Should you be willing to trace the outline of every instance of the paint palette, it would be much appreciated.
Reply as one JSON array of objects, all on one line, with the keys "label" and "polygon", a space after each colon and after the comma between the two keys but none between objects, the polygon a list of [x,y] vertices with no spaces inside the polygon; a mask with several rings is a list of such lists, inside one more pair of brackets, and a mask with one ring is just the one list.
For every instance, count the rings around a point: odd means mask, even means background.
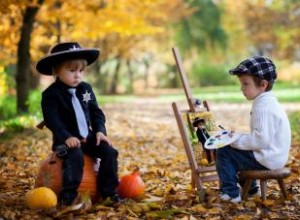
[{"label": "paint palette", "polygon": [[210,138],[206,140],[204,147],[207,149],[217,149],[223,147],[232,143],[238,139],[241,134],[237,133],[232,133],[226,130],[222,130],[216,133],[216,134],[211,136]]}]

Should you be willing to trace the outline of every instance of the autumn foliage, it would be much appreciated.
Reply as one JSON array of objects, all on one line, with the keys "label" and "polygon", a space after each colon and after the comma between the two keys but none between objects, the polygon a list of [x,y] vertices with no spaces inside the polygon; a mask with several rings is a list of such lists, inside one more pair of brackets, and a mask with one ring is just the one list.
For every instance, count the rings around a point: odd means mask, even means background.
[{"label": "autumn foliage", "polygon": [[[100,202],[95,203],[88,211],[81,213],[73,212],[65,213],[57,212],[49,213],[33,211],[27,208],[24,202],[24,197],[27,192],[34,188],[36,178],[41,161],[46,159],[51,150],[51,133],[47,130],[29,129],[15,134],[6,139],[1,138],[0,147],[0,216],[6,219],[45,219],[49,215],[58,219],[66,219],[70,214],[79,219],[122,219],[125,215],[132,219],[285,219],[298,220],[300,216],[298,207],[300,199],[299,165],[300,157],[299,144],[294,138],[287,167],[291,168],[293,174],[285,180],[285,185],[288,195],[288,199],[284,200],[276,182],[268,182],[266,203],[262,203],[259,197],[251,198],[238,204],[232,204],[220,201],[217,181],[205,183],[206,191],[196,192],[191,189],[191,172],[174,117],[170,112],[171,107],[169,103],[155,102],[151,99],[151,105],[146,105],[144,101],[150,101],[144,97],[133,102],[118,104],[110,104],[102,107],[108,119],[107,124],[110,139],[119,152],[119,177],[130,174],[138,165],[143,179],[146,186],[145,193],[141,200],[136,201],[128,199],[118,206],[113,206]],[[226,127],[226,121],[233,119],[240,126],[249,123],[244,113],[246,109],[250,109],[250,105],[242,104],[221,104],[211,103],[211,108],[216,120]],[[204,196],[204,203],[199,200],[200,196]]]}]

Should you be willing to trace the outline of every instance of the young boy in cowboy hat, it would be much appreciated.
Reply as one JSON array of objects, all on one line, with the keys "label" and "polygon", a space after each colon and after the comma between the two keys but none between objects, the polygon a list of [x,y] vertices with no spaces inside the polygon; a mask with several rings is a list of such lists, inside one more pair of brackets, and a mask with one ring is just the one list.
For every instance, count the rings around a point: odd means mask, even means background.
[{"label": "young boy in cowboy hat", "polygon": [[204,147],[206,140],[210,138],[210,136],[207,131],[205,125],[205,119],[197,117],[196,117],[193,122],[193,127],[197,128],[196,132],[198,139],[198,140],[202,145],[203,149],[204,149],[205,153],[208,163],[210,163],[214,160],[216,151],[215,150],[211,150],[205,149]]},{"label": "young boy in cowboy hat", "polygon": [[83,159],[83,154],[87,154],[95,158],[101,158],[101,163],[97,178],[97,187],[103,199],[110,198],[117,203],[121,200],[115,190],[119,183],[117,173],[118,166],[117,161],[118,151],[112,147],[111,142],[106,135],[105,116],[103,112],[99,107],[91,85],[83,81],[83,77],[85,72],[85,68],[98,59],[99,53],[99,49],[90,49],[82,48],[77,42],[66,42],[57,44],[51,48],[49,54],[41,58],[37,63],[36,68],[39,73],[46,75],[54,75],[56,79],[42,94],[42,98],[41,105],[45,124],[51,131],[53,135],[53,143],[52,150],[55,151],[61,146],[66,145],[66,155],[61,155],[63,162],[63,185],[58,198],[60,206],[67,206],[72,204],[78,194],[77,190],[82,179],[84,162]]},{"label": "young boy in cowboy hat", "polygon": [[[261,56],[256,56],[251,58],[247,59],[242,62],[235,68],[229,71],[230,74],[237,75],[240,83],[242,92],[246,99],[253,101],[251,113],[250,133],[241,135],[238,139],[229,146],[224,147],[217,150],[216,165],[221,184],[220,189],[221,192],[220,197],[222,200],[229,201],[236,203],[241,201],[240,190],[237,184],[244,186],[242,182],[238,180],[237,173],[244,170],[271,170],[284,167],[288,159],[289,152],[291,141],[291,133],[289,121],[286,114],[271,91],[274,83],[277,77],[276,68],[273,62],[268,58]],[[248,193],[251,195],[257,194],[259,191],[254,180]]]}]

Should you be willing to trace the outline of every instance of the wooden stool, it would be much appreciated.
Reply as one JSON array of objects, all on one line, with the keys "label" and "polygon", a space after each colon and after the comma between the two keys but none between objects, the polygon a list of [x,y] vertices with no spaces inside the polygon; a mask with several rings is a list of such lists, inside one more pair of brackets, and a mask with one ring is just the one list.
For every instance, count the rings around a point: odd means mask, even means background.
[{"label": "wooden stool", "polygon": [[262,199],[263,203],[266,199],[266,195],[267,181],[269,179],[275,179],[277,180],[280,187],[282,194],[286,200],[287,196],[285,189],[284,178],[288,177],[291,173],[290,169],[286,168],[281,168],[283,169],[269,170],[253,170],[243,171],[239,172],[239,178],[245,180],[245,184],[243,188],[242,197],[243,199],[247,199],[249,189],[250,189],[251,184],[252,180],[258,179],[260,180],[261,194]]}]

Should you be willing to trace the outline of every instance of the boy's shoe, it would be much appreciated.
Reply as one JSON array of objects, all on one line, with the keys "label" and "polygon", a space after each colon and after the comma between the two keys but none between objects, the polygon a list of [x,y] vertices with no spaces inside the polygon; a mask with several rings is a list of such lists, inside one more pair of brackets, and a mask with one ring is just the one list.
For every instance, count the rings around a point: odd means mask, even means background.
[{"label": "boy's shoe", "polygon": [[261,191],[259,186],[257,186],[249,190],[247,195],[249,196],[247,197],[261,197]]},{"label": "boy's shoe", "polygon": [[228,201],[233,203],[237,203],[241,202],[241,198],[240,194],[236,197],[235,198],[231,198],[228,194],[222,193],[220,195],[220,199],[224,201]]},{"label": "boy's shoe", "polygon": [[242,195],[239,195],[235,198],[233,198],[229,201],[233,203],[238,203],[242,201],[241,196]]},{"label": "boy's shoe", "polygon": [[123,201],[121,197],[116,193],[114,194],[106,197],[102,197],[102,198],[104,202],[109,204],[114,203],[121,203]]},{"label": "boy's shoe", "polygon": [[255,192],[249,192],[248,195],[250,197],[261,197],[261,192],[262,191],[258,190]]},{"label": "boy's shoe", "polygon": [[117,193],[109,197],[112,201],[113,202],[118,203],[122,202],[122,200],[120,196],[119,196]]},{"label": "boy's shoe", "polygon": [[229,201],[231,198],[228,194],[222,193],[220,195],[220,199],[224,201]]}]

